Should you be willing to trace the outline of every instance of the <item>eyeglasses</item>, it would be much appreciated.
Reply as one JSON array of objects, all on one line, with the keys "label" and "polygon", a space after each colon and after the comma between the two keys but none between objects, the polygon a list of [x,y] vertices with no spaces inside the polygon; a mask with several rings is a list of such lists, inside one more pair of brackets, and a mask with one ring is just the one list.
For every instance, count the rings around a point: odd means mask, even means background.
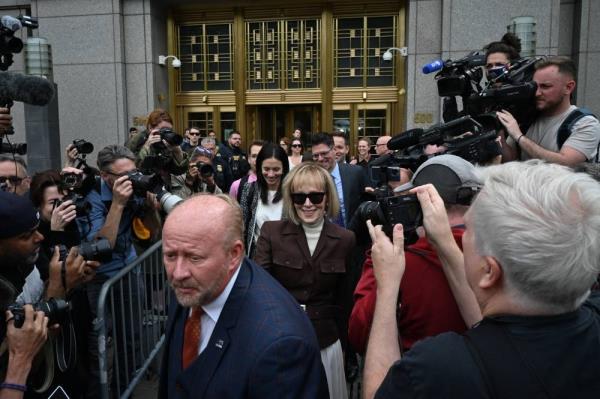
[{"label": "eyeglasses", "polygon": [[309,193],[291,193],[291,197],[294,204],[300,205],[305,204],[307,197],[311,203],[316,205],[322,203],[324,199],[325,193],[323,192],[313,192]]},{"label": "eyeglasses", "polygon": [[189,132],[188,134],[194,136],[200,136],[200,133]]},{"label": "eyeglasses", "polygon": [[10,184],[14,185],[18,185],[26,178],[22,178],[17,176],[11,175],[13,176],[0,176],[0,184],[8,181]]},{"label": "eyeglasses", "polygon": [[487,63],[485,66],[486,69],[491,69],[495,67],[502,67],[508,65],[505,63],[497,62],[495,63]]},{"label": "eyeglasses", "polygon": [[325,158],[332,150],[332,148],[329,148],[329,150],[320,152],[321,153],[313,153],[312,155],[312,159],[316,161],[317,160],[322,157],[323,158]]},{"label": "eyeglasses", "polygon": [[300,144],[292,144],[291,147],[296,148],[302,148],[302,145]]},{"label": "eyeglasses", "polygon": [[120,173],[119,174],[107,171],[106,173],[116,177],[119,178],[125,176],[126,176],[129,174],[133,174],[138,173],[138,171],[137,169],[133,169],[133,170]]}]

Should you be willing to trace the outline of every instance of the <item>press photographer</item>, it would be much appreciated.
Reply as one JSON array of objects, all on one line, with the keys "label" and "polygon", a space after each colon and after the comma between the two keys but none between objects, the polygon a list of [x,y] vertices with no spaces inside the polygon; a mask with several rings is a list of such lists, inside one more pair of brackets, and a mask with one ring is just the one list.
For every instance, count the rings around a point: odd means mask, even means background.
[{"label": "press photographer", "polygon": [[26,195],[29,190],[31,178],[28,176],[26,163],[20,156],[7,154],[0,154],[0,190],[14,193],[18,195]]},{"label": "press photographer", "polygon": [[[157,202],[154,195],[145,191],[134,194],[135,186],[131,178],[138,180],[142,178],[136,171],[134,154],[128,148],[118,145],[109,145],[98,152],[97,165],[100,171],[100,178],[96,180],[96,186],[84,197],[91,207],[89,216],[76,218],[82,239],[92,242],[102,238],[107,239],[112,249],[112,255],[110,260],[101,264],[94,279],[87,286],[88,299],[92,318],[105,316],[96,314],[100,290],[104,282],[136,259],[136,253],[133,243],[132,225],[137,216],[144,225],[155,231],[160,224],[156,217]],[[114,309],[132,309],[134,313],[128,312],[123,316],[125,320],[137,320],[137,302],[142,296],[143,284],[140,276],[134,273],[124,279],[124,283],[119,286],[122,292],[114,295]],[[88,395],[97,395],[99,387],[97,333],[92,327],[88,339],[89,346],[88,350],[92,383],[88,385]],[[132,346],[136,342],[119,342],[119,347]],[[118,355],[123,356],[132,351],[121,350]],[[131,332],[129,326],[122,326],[127,331]],[[122,368],[121,372],[125,373],[129,371]]]},{"label": "press photographer", "polygon": [[[65,301],[56,301],[67,296],[72,290],[92,277],[98,263],[86,260],[78,254],[77,248],[72,248],[63,260],[59,259],[59,253],[57,245],[47,267],[47,277],[43,279],[36,265],[39,260],[40,250],[44,237],[38,230],[40,221],[39,213],[27,198],[0,191],[0,218],[3,222],[0,229],[0,262],[3,266],[0,272],[0,283],[3,312],[11,305],[13,316],[17,317],[14,325],[19,326],[19,310],[26,304],[34,304],[47,310],[48,316],[56,317],[53,323],[59,322],[61,327],[58,339],[70,334],[71,326],[68,321],[69,307]],[[53,368],[42,369],[35,373],[37,377],[42,376],[49,384],[54,380]],[[4,320],[0,320],[0,341],[6,333]],[[35,385],[41,392],[49,387]],[[68,352],[64,358],[68,359],[72,352]],[[50,358],[45,361],[54,363],[54,359]]]},{"label": "press photographer", "polygon": [[[359,208],[366,214],[362,217],[371,221],[373,225],[382,225],[388,237],[392,237],[392,227],[399,222],[404,226],[405,237],[406,269],[400,288],[398,303],[402,303],[398,316],[398,328],[400,333],[402,349],[407,351],[418,341],[426,337],[449,331],[464,332],[470,324],[470,315],[462,315],[453,294],[455,290],[453,284],[460,279],[460,273],[444,264],[443,259],[439,259],[435,248],[427,237],[429,231],[422,232],[423,216],[419,199],[407,191],[415,187],[431,183],[439,192],[448,215],[448,222],[455,240],[460,247],[464,229],[464,216],[471,202],[481,187],[481,181],[475,174],[475,167],[470,163],[454,155],[441,155],[430,159],[418,168],[410,183],[400,185],[394,184],[394,196],[382,198],[366,207]],[[363,266],[363,272],[354,294],[354,305],[349,324],[349,340],[358,353],[365,353],[374,313],[377,291],[370,250]],[[420,235],[416,234],[418,227]]]},{"label": "press photographer", "polygon": [[537,85],[537,89],[535,93],[535,106],[540,115],[524,134],[518,121],[509,110],[498,111],[497,115],[509,136],[503,146],[503,158],[507,161],[517,159],[524,160],[536,158],[569,166],[573,166],[584,161],[598,161],[598,148],[600,141],[600,122],[589,111],[575,106],[571,104],[571,98],[576,86],[576,70],[575,63],[570,58],[557,56],[536,62],[533,79]]},{"label": "press photographer", "polygon": [[[130,148],[139,148],[139,152],[137,156],[136,164],[142,171],[160,173],[166,186],[170,182],[169,174],[174,174],[178,175],[187,172],[188,156],[180,147],[184,139],[173,130],[173,120],[166,110],[158,109],[153,111],[148,115],[147,124],[147,130],[140,133],[131,140]],[[146,140],[141,147],[140,146],[141,140]]]},{"label": "press photographer", "polygon": [[203,192],[218,194],[222,193],[221,189],[216,185],[215,178],[215,170],[212,163],[212,153],[208,150],[202,147],[196,147],[191,156],[187,173],[180,175],[171,175],[171,193],[185,199],[196,193]]}]

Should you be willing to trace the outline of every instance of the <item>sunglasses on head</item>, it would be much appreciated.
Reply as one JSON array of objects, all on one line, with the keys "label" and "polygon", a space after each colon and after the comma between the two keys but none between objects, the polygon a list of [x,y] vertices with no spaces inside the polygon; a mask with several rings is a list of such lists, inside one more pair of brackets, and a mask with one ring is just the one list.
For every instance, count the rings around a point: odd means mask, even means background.
[{"label": "sunglasses on head", "polygon": [[305,204],[307,197],[311,203],[316,205],[322,203],[324,198],[325,194],[324,192],[312,192],[310,193],[292,193],[291,196],[293,202],[298,205]]}]

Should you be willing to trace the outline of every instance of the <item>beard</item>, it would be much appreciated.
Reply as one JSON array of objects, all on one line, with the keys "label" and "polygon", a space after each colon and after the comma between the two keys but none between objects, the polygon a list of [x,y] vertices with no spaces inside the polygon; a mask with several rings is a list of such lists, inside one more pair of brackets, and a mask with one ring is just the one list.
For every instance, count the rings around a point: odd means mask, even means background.
[{"label": "beard", "polygon": [[16,254],[11,252],[5,252],[0,257],[0,263],[2,267],[0,270],[0,276],[7,280],[20,292],[25,282],[26,278],[32,271],[40,253],[36,252],[24,259]]},{"label": "beard", "polygon": [[[184,307],[195,307],[205,305],[213,301],[223,290],[226,284],[227,270],[224,266],[211,282],[206,285],[201,285],[193,280],[189,282],[171,282],[170,284],[175,293],[178,303]],[[193,288],[195,292],[187,294],[182,292],[177,288]]]}]

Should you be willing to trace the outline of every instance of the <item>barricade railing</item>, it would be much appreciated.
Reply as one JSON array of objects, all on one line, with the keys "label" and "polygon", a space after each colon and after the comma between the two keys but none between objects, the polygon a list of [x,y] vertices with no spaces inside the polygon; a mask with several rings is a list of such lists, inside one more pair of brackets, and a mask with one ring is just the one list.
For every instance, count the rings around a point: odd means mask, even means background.
[{"label": "barricade railing", "polygon": [[162,261],[162,242],[160,241],[150,247],[133,262],[103,284],[99,295],[97,319],[94,326],[98,333],[98,355],[101,397],[105,399],[111,397],[128,398],[148,369],[164,343],[164,335],[167,319],[169,296],[169,289]]}]

